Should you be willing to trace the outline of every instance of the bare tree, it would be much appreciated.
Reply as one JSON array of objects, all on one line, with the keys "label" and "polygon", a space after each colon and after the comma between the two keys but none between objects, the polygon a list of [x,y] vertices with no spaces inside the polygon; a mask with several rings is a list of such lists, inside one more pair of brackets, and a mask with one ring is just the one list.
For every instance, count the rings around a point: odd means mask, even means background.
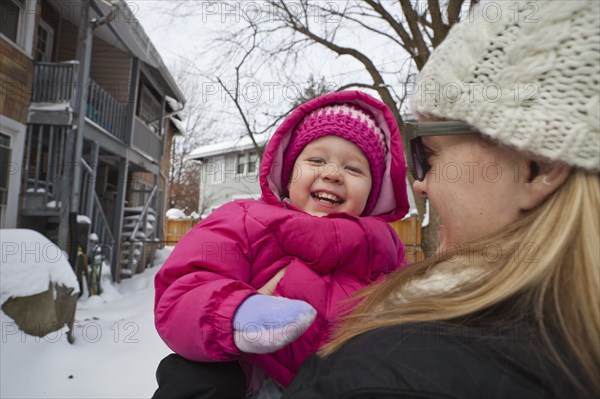
[{"label": "bare tree", "polygon": [[[231,60],[238,60],[235,67],[236,83],[240,83],[240,72],[242,68],[250,68],[249,74],[255,74],[260,68],[296,76],[304,69],[307,55],[316,48],[324,50],[332,61],[347,60],[346,69],[357,68],[362,71],[349,79],[337,78],[340,84],[338,89],[359,88],[374,91],[394,113],[399,126],[404,124],[402,115],[409,90],[417,71],[425,65],[431,52],[446,36],[452,25],[459,21],[478,0],[400,0],[394,1],[376,0],[320,1],[302,0],[295,1],[281,0],[266,0],[259,3],[260,8],[244,7],[244,2],[232,1],[210,3],[212,7],[238,11],[237,19],[242,25],[232,26],[225,24],[215,40],[215,48],[223,49],[224,57],[215,63],[220,66],[231,65]],[[423,240],[426,253],[437,247],[437,228],[439,221],[437,214],[431,210],[428,225],[423,231]],[[199,11],[190,7],[199,3],[177,2],[175,13],[191,15]],[[242,115],[243,99],[233,94],[234,101]],[[419,197],[416,203],[422,216],[425,211],[425,201]],[[407,138],[403,136],[404,148],[408,148]]]},{"label": "bare tree", "polygon": [[212,129],[215,120],[206,104],[201,101],[201,88],[197,81],[189,73],[191,67],[187,62],[182,62],[173,68],[175,72],[175,78],[183,89],[185,95],[188,100],[185,110],[181,113],[185,129],[183,135],[174,138],[171,148],[171,160],[169,178],[169,207],[182,209],[188,212],[197,211],[198,205],[201,170],[200,163],[187,160],[188,155],[196,148],[215,141],[217,137]]},{"label": "bare tree", "polygon": [[[338,57],[350,57],[363,66],[371,81],[352,82],[340,87],[340,90],[353,87],[375,90],[382,100],[394,113],[399,126],[404,126],[401,110],[407,97],[407,86],[414,75],[411,71],[411,63],[404,71],[404,87],[400,95],[395,92],[393,84],[387,83],[385,71],[368,52],[368,48],[362,49],[343,40],[344,34],[353,29],[357,29],[384,40],[388,45],[403,49],[414,66],[419,70],[425,65],[433,48],[440,44],[450,29],[478,0],[473,0],[465,4],[465,0],[426,1],[399,0],[395,2],[375,0],[365,0],[330,3],[312,2],[307,0],[292,2],[281,0],[268,0],[267,14],[269,18],[256,22],[249,19],[246,36],[236,33],[236,39],[250,38],[255,43],[259,42],[266,46],[263,50],[272,55],[285,54],[285,59],[311,46],[316,45],[325,48]],[[437,228],[439,224],[439,215],[430,209],[429,224],[423,231],[423,242],[425,251],[430,253],[438,246]],[[269,47],[265,38],[273,36],[278,32],[276,45]],[[417,202],[421,216],[425,210],[425,201],[419,197]],[[408,148],[407,137],[403,137],[404,149]]]}]

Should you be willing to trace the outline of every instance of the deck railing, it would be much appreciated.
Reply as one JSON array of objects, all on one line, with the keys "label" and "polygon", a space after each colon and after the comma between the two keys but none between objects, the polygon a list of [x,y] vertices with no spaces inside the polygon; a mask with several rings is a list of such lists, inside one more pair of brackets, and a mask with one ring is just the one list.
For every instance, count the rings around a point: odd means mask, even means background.
[{"label": "deck railing", "polygon": [[[72,108],[75,109],[74,103],[75,97],[75,82],[79,64],[76,60],[58,63],[42,62],[37,62],[35,66],[35,75],[31,101],[35,103],[70,103]],[[85,111],[86,117],[120,140],[126,143],[127,119],[127,113],[124,107],[105,90],[90,78],[85,91],[86,101],[86,107]]]},{"label": "deck railing", "polygon": [[126,143],[126,110],[107,92],[95,82],[90,79],[89,81],[86,100],[86,117],[87,117],[107,131],[112,135],[122,141]]},{"label": "deck railing", "polygon": [[57,103],[71,103],[74,98],[75,78],[77,74],[79,64],[77,60],[57,63],[43,62],[36,62],[35,67],[34,82],[31,102]]}]

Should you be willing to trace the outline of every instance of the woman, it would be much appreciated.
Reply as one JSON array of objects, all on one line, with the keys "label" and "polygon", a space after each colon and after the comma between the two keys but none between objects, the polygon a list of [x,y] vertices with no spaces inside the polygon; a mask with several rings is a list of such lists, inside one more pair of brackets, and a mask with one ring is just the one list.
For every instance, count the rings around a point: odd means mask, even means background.
[{"label": "woman", "polygon": [[283,398],[483,398],[600,397],[600,265],[599,257],[600,161],[599,72],[600,60],[600,3],[596,1],[496,2],[492,19],[488,4],[475,8],[468,20],[455,26],[421,72],[412,105],[419,122],[408,125],[416,193],[428,198],[441,217],[440,246],[434,259],[399,270],[384,281],[361,292],[362,303],[345,319],[331,342],[305,363]]}]

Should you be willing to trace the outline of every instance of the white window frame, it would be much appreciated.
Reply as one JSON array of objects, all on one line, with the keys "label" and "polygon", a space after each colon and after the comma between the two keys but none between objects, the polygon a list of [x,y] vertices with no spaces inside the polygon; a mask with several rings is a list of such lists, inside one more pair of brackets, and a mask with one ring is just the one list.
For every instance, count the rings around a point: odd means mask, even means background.
[{"label": "white window frame", "polygon": [[216,157],[211,160],[210,162],[216,164],[218,169],[217,168],[217,173],[213,173],[211,180],[211,184],[215,185],[224,183],[225,158],[224,156],[219,156],[221,157]]},{"label": "white window frame", "polygon": [[16,41],[14,41],[10,38],[0,33],[0,37],[1,37],[14,47],[23,52],[29,57],[32,57],[35,28],[36,10],[37,0],[25,0],[23,5],[22,5],[15,1],[11,0],[5,0],[11,2],[19,7],[21,11],[20,11],[18,24]]},{"label": "white window frame", "polygon": [[[0,131],[4,134],[10,136],[11,158],[11,165],[21,166],[23,161],[23,155],[26,132],[26,126],[6,116],[0,115]],[[8,191],[7,206],[0,211],[5,213],[2,216],[2,221],[0,228],[16,228],[18,211],[19,197],[22,170],[13,168],[13,173],[9,174]]]},{"label": "white window frame", "polygon": [[[248,160],[246,169],[247,173],[247,175],[255,175],[258,173],[259,169],[259,159],[258,155],[255,151],[251,151],[248,155]],[[252,172],[248,171],[249,165],[252,165],[250,164],[254,164],[255,169]],[[255,160],[256,161],[252,162],[252,158],[253,154],[255,156]]]},{"label": "white window frame", "polygon": [[[257,175],[259,169],[258,160],[258,154],[254,151],[249,151],[242,153],[238,153],[236,156],[236,176],[253,176]],[[255,170],[251,172],[249,170],[249,166],[253,154],[256,158],[255,165]],[[239,173],[239,162],[240,158],[243,158],[245,162],[241,173]]]},{"label": "white window frame", "polygon": [[[235,166],[236,170],[236,175],[241,176],[245,175],[246,171],[247,159],[247,155],[244,153],[238,153],[236,156],[236,162]],[[244,162],[239,162],[242,160]],[[240,167],[241,165],[241,169],[240,171]]]},{"label": "white window frame", "polygon": [[[47,32],[48,36],[46,44],[46,49],[45,47],[43,54],[43,58],[39,61],[45,62],[49,62],[51,61],[54,43],[54,30],[48,23],[41,19],[39,21],[38,34],[40,28],[44,29]],[[34,57],[37,56],[34,52]],[[37,53],[37,46],[36,51]]]}]

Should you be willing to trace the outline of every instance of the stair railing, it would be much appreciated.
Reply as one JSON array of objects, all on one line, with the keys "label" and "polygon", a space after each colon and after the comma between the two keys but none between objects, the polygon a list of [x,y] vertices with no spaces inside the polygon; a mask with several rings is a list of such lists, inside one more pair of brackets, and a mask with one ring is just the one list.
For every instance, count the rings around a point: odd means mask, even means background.
[{"label": "stair railing", "polygon": [[[82,187],[79,205],[79,214],[89,217],[91,221],[91,232],[96,234],[99,244],[104,244],[110,247],[110,255],[107,259],[112,259],[112,253],[115,244],[115,240],[111,232],[111,228],[105,215],[100,201],[95,190],[95,185],[94,172],[92,168],[85,160],[81,159],[82,171]],[[96,244],[91,243],[88,245],[92,246]],[[88,253],[90,253],[91,248],[88,248]]]}]

